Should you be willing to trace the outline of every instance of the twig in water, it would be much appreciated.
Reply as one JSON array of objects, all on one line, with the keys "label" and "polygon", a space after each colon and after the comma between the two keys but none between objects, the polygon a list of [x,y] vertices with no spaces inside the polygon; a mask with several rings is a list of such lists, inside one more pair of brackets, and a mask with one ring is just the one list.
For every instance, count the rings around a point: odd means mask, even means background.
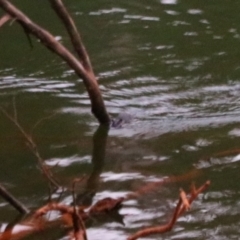
[{"label": "twig in water", "polygon": [[0,195],[9,203],[17,210],[21,213],[25,214],[29,213],[29,209],[25,206],[17,199],[10,193],[0,184]]},{"label": "twig in water", "polygon": [[[15,125],[25,138],[28,144],[27,145],[31,151],[35,156],[37,159],[41,169],[43,173],[52,185],[56,187],[57,188],[61,187],[60,186],[57,181],[57,180],[54,179],[53,175],[49,169],[44,163],[44,161],[41,156],[33,139],[32,136],[27,133],[19,123],[15,117],[11,116],[1,105],[0,107],[0,111]],[[16,116],[16,112],[14,115]]]},{"label": "twig in water", "polygon": [[79,213],[78,208],[76,204],[75,186],[76,182],[81,182],[84,178],[83,176],[82,178],[76,179],[73,181],[72,188],[73,205],[72,222],[73,220],[74,236],[75,240],[87,240],[87,235],[85,225],[83,220],[80,214]]},{"label": "twig in water", "polygon": [[170,231],[173,227],[178,217],[190,207],[190,205],[201,192],[205,191],[208,186],[210,185],[210,181],[208,181],[195,191],[193,191],[192,190],[191,195],[188,199],[184,191],[182,189],[180,192],[180,196],[172,218],[167,224],[159,226],[153,227],[149,227],[141,230],[137,232],[128,238],[128,240],[135,240],[141,237],[147,236],[153,234],[161,234]]},{"label": "twig in water", "polygon": [[35,129],[44,121],[50,119],[56,115],[57,113],[56,112],[48,116],[42,118],[36,122],[32,128],[31,132],[31,136],[32,135]]}]

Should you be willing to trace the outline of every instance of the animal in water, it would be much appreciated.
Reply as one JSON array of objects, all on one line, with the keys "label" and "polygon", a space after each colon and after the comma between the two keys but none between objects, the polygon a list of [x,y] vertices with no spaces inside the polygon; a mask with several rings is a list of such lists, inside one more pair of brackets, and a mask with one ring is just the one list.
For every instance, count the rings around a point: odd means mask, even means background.
[{"label": "animal in water", "polygon": [[118,117],[112,119],[111,122],[110,126],[113,128],[120,128],[124,125],[122,124],[129,123],[132,121],[133,117],[132,115],[128,113],[123,112],[121,113],[117,116]]}]

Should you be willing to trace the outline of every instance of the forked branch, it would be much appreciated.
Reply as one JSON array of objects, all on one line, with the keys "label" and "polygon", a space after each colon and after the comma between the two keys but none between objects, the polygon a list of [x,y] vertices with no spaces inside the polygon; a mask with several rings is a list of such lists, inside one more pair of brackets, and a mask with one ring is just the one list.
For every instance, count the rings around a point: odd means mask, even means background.
[{"label": "forked branch", "polygon": [[[87,206],[75,206],[70,206],[62,204],[55,202],[51,202],[35,211],[35,213],[30,216],[21,223],[23,225],[28,225],[30,222],[32,227],[28,232],[22,232],[15,234],[11,232],[6,231],[4,234],[0,235],[0,240],[4,240],[9,239],[4,237],[10,235],[16,239],[21,239],[22,237],[34,232],[39,231],[40,228],[39,223],[44,223],[41,228],[45,228],[49,225],[47,219],[42,217],[51,211],[58,211],[61,215],[61,219],[65,225],[72,228],[71,235],[70,239],[79,240],[87,240],[87,236],[84,224],[84,221],[100,215],[112,212],[121,208],[123,202],[130,198],[122,198],[114,199],[110,198],[106,198],[99,201],[91,207]],[[210,185],[210,181],[207,181],[200,187],[197,190],[194,185],[192,186],[190,196],[187,196],[183,190],[180,190],[180,194],[178,202],[172,217],[168,223],[160,226],[146,228],[141,230],[137,232],[133,235],[128,238],[128,240],[134,240],[146,236],[153,234],[161,234],[170,231],[173,227],[180,215],[186,211],[190,206],[191,203],[197,198],[199,194],[206,190],[206,188]]]},{"label": "forked branch", "polygon": [[8,14],[18,22],[25,29],[31,34],[41,41],[41,43],[60,57],[68,64],[83,81],[89,95],[91,103],[92,108],[92,112],[98,120],[100,124],[106,125],[110,125],[110,118],[107,112],[98,84],[97,80],[92,71],[91,65],[86,51],[81,41],[80,37],[74,24],[70,16],[61,1],[51,1],[55,7],[54,9],[58,14],[64,22],[66,27],[70,27],[69,32],[71,32],[71,38],[75,49],[78,49],[78,54],[81,59],[81,62],[65,47],[59,42],[55,38],[50,32],[44,29],[35,23],[15,6],[7,0],[0,0],[0,7]]},{"label": "forked branch", "polygon": [[141,237],[147,236],[153,234],[161,234],[170,231],[173,227],[177,220],[179,216],[187,210],[190,206],[190,205],[196,198],[199,194],[206,190],[206,188],[210,185],[210,181],[207,181],[207,182],[197,189],[195,189],[195,186],[192,186],[192,189],[189,197],[188,198],[183,190],[180,190],[180,196],[178,202],[171,220],[166,224],[164,225],[153,227],[149,227],[141,230],[136,233],[128,238],[128,240],[135,240]]}]

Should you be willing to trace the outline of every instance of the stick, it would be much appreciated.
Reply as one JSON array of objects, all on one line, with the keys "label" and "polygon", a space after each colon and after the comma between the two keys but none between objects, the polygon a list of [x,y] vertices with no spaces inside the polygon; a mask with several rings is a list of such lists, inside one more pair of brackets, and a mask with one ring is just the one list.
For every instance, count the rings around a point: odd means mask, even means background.
[{"label": "stick", "polygon": [[1,27],[7,22],[11,19],[11,16],[7,14],[6,14],[0,18],[0,27]]},{"label": "stick", "polygon": [[90,72],[84,66],[77,58],[73,56],[73,54],[59,42],[55,38],[52,34],[35,23],[16,7],[13,4],[6,0],[0,0],[0,7],[8,13],[11,17],[16,18],[19,24],[21,24],[23,28],[28,30],[34,36],[41,41],[42,44],[59,56],[68,64],[83,81],[89,95],[91,102],[92,112],[98,120],[100,124],[109,126],[111,121],[110,117],[107,112],[96,77]]},{"label": "stick", "polygon": [[[17,115],[17,113],[15,111],[14,117],[9,114],[1,105],[0,107],[0,111],[15,125],[22,134],[26,140],[28,144],[28,146],[32,153],[34,154],[38,161],[42,171],[51,184],[57,188],[61,187],[56,179],[54,179],[53,175],[49,169],[44,163],[44,161],[41,156],[33,139],[32,136],[27,133],[22,127],[19,123],[16,117]],[[16,109],[14,110],[16,111]]]},{"label": "stick", "polygon": [[81,37],[73,20],[63,3],[62,0],[49,0],[51,3],[52,7],[62,21],[70,37],[73,46],[75,50],[78,55],[80,60],[87,71],[92,73],[94,75],[90,60],[90,59],[81,39]]},{"label": "stick", "polygon": [[128,240],[135,240],[141,237],[147,236],[151,234],[161,234],[171,230],[176,222],[179,216],[184,212],[190,207],[190,205],[201,192],[205,191],[208,186],[210,185],[210,181],[207,181],[200,187],[196,190],[192,190],[191,195],[189,199],[187,199],[185,192],[184,193],[182,189],[180,192],[180,195],[178,203],[176,207],[172,218],[167,224],[154,227],[151,227],[145,228],[137,232],[128,238]]},{"label": "stick", "polygon": [[24,214],[25,214],[29,213],[29,209],[26,207],[19,201],[10,193],[0,184],[0,195],[9,203],[17,210],[21,213]]}]

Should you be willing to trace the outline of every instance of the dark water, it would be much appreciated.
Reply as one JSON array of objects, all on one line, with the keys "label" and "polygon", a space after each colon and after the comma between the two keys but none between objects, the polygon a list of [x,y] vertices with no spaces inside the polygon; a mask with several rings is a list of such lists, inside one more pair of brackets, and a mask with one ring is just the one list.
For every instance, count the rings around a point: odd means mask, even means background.
[{"label": "dark water", "polygon": [[[122,112],[127,112],[134,117],[133,121],[119,129],[111,129],[108,134],[100,132],[93,148],[93,135],[97,129],[97,122],[90,112],[90,103],[84,87],[80,89],[76,87],[75,82],[80,81],[63,62],[32,39],[33,50],[29,45],[20,27],[14,24],[4,26],[0,30],[0,103],[10,114],[14,115],[14,108],[19,122],[26,132],[31,133],[43,158],[55,176],[65,188],[69,186],[74,178],[84,175],[91,176],[90,180],[77,189],[79,196],[85,192],[92,193],[94,202],[105,197],[125,196],[128,192],[135,191],[148,182],[161,180],[169,176],[182,176],[194,170],[197,174],[160,187],[136,200],[127,201],[120,212],[124,219],[94,220],[88,226],[88,239],[126,239],[129,235],[142,227],[165,223],[169,218],[178,198],[178,189],[183,186],[187,191],[193,180],[198,185],[209,179],[212,183],[210,188],[196,200],[190,211],[181,217],[172,231],[164,235],[146,237],[150,239],[240,239],[240,209],[239,165],[240,109],[239,105],[240,87],[240,17],[239,12],[240,4],[239,0],[179,1],[175,0],[141,1],[134,0],[122,1],[74,1],[66,4],[74,16],[92,60],[108,110],[113,117]],[[26,141],[15,126],[0,112],[0,182],[31,209],[38,208],[47,202],[49,193],[47,181],[41,173],[36,159],[26,145]],[[52,13],[46,1],[25,0],[21,2],[21,8],[40,24],[48,28],[66,45],[70,46],[66,33],[56,17]],[[1,217],[1,231],[15,218],[16,212],[1,199],[0,205]],[[64,239],[65,233],[57,235],[53,229],[44,237],[48,239]],[[69,193],[64,193],[61,199],[62,203],[70,204],[72,200]],[[42,239],[40,234],[33,239]],[[55,193],[54,198],[59,197],[60,193]]]}]

